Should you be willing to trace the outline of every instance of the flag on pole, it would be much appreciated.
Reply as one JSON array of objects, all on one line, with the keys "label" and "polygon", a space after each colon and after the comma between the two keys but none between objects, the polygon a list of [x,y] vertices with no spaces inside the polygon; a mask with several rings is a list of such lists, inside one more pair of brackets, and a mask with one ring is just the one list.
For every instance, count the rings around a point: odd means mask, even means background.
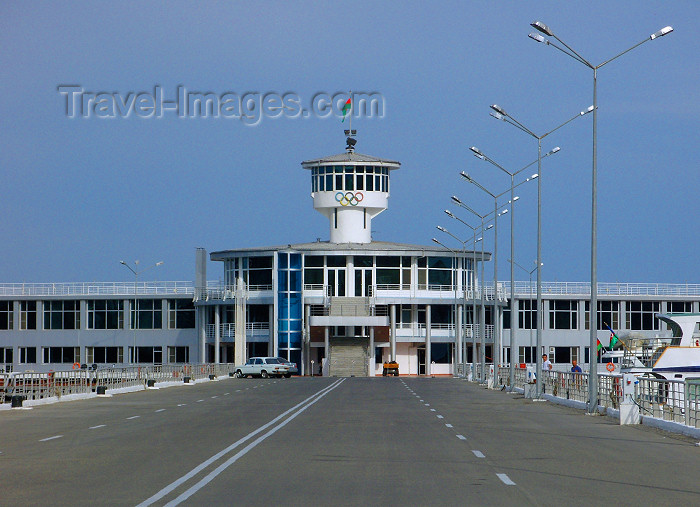
[{"label": "flag on pole", "polygon": [[606,322],[605,326],[609,329],[611,333],[610,340],[609,348],[611,351],[614,347],[620,340],[619,338],[609,325],[608,326]]},{"label": "flag on pole", "polygon": [[351,98],[348,98],[342,109],[343,115],[342,123],[343,123],[348,112],[349,111],[350,111],[352,106],[351,102]]},{"label": "flag on pole", "polygon": [[599,355],[601,351],[602,347],[603,348],[602,344],[599,339],[596,339],[597,343],[597,354]]}]

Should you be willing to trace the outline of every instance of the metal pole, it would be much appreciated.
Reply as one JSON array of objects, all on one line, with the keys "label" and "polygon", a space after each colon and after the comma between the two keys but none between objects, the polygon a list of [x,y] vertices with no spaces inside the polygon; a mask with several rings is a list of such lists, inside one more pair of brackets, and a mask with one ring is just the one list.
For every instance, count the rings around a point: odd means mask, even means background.
[{"label": "metal pole", "polygon": [[541,351],[542,345],[541,320],[540,316],[542,303],[541,282],[541,269],[539,269],[542,261],[541,254],[541,232],[542,228],[541,211],[541,183],[542,179],[541,164],[541,138],[538,138],[538,187],[537,210],[537,293],[536,324],[537,328],[536,335],[537,340],[536,369],[536,396],[539,398],[542,392],[542,369]]},{"label": "metal pole", "polygon": [[481,364],[481,376],[480,380],[482,384],[486,382],[485,365],[486,364],[485,357],[486,335],[485,321],[484,276],[484,241],[483,236],[485,232],[484,229],[484,221],[482,217],[482,221],[481,264],[481,301],[480,322]]},{"label": "metal pole", "polygon": [[[472,323],[471,327],[472,339],[472,380],[476,380],[476,364],[477,360],[476,339],[476,324],[478,319],[477,312],[476,287],[476,271],[477,267],[476,248],[476,230],[473,228],[473,236],[474,240],[473,249],[472,282],[472,298],[473,302],[472,307]],[[482,244],[483,242],[483,231],[482,233]]]},{"label": "metal pole", "polygon": [[592,206],[591,239],[591,288],[589,315],[590,334],[589,353],[589,392],[588,413],[597,413],[598,399],[597,352],[597,245],[597,68],[593,68],[593,151],[592,174]]},{"label": "metal pole", "polygon": [[[510,330],[510,347],[509,370],[509,380],[510,390],[513,391],[515,381],[514,358],[516,342],[515,341],[515,330],[516,328],[514,318],[514,266],[511,261],[510,272]],[[514,175],[511,174],[511,217],[510,231],[511,235],[510,242],[510,258],[514,261],[514,203]]]},{"label": "metal pole", "polygon": [[499,309],[498,300],[498,279],[497,272],[498,250],[497,232],[498,214],[498,209],[497,198],[494,198],[494,273],[494,284],[493,307],[492,317],[494,325],[494,332],[492,358],[494,369],[494,381],[492,385],[495,387],[498,374],[498,368],[500,364],[500,342],[501,342],[499,333],[500,329]]}]

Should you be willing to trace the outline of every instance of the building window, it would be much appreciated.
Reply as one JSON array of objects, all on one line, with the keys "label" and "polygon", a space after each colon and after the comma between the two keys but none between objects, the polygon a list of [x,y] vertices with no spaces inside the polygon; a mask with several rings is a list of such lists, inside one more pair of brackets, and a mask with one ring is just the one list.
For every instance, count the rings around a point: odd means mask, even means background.
[{"label": "building window", "polygon": [[162,329],[162,300],[142,299],[132,301],[130,329]]},{"label": "building window", "polygon": [[36,301],[20,301],[20,330],[35,330],[36,328],[37,311],[36,310]]},{"label": "building window", "polygon": [[[290,357],[290,350],[300,350],[302,343],[302,270],[302,261],[301,254],[296,253],[278,252],[278,282],[277,286],[278,312],[278,348],[284,357]],[[328,265],[331,266],[332,258],[327,257]],[[344,262],[344,258],[340,257]]]},{"label": "building window", "polygon": [[37,351],[36,347],[19,347],[19,363],[24,364],[33,364],[37,362]]},{"label": "building window", "polygon": [[122,300],[88,300],[87,305],[88,320],[87,329],[124,329],[124,305]]},{"label": "building window", "polygon": [[43,301],[44,318],[43,327],[45,330],[80,329],[80,301],[71,300],[71,301]]},{"label": "building window", "polygon": [[0,348],[0,363],[12,364],[14,362],[13,359],[13,348],[11,347],[3,347],[5,348]]},{"label": "building window", "polygon": [[503,307],[502,317],[503,319],[503,324],[502,329],[511,329],[511,317],[510,304],[506,305],[508,306]]},{"label": "building window", "polygon": [[0,330],[13,330],[13,301],[0,301]]},{"label": "building window", "polygon": [[[619,301],[602,301],[598,300],[597,329],[600,330],[607,330],[606,324],[611,326],[614,330],[619,328]],[[590,330],[590,301],[585,301],[585,328]]]},{"label": "building window", "polygon": [[112,364],[124,362],[123,353],[123,347],[86,347],[86,362],[90,364],[96,363],[101,364],[110,363]]},{"label": "building window", "polygon": [[177,299],[177,300],[169,300],[169,329],[190,329],[195,327],[195,310],[193,301]]},{"label": "building window", "polygon": [[561,329],[566,330],[573,329],[577,329],[577,313],[578,301],[574,300],[550,300],[549,325],[550,329]]},{"label": "building window", "polygon": [[76,362],[80,362],[80,347],[42,347],[42,361],[44,364],[55,363],[66,363],[71,364]]},{"label": "building window", "polygon": [[[588,363],[590,362],[590,347],[586,345],[584,353],[585,357],[583,362]],[[602,355],[603,349],[601,349],[601,351],[597,353],[597,363],[601,363],[603,362]]]},{"label": "building window", "polygon": [[[628,301],[627,306],[626,319],[627,329],[632,330],[660,330],[659,319],[655,319],[655,315],[660,312],[660,302],[646,301]],[[612,326],[614,330],[617,327]]]},{"label": "building window", "polygon": [[537,329],[537,300],[530,300],[522,299],[518,300],[519,314],[519,329]]},{"label": "building window", "polygon": [[574,360],[579,361],[579,347],[549,347],[549,360],[553,363],[570,363]]},{"label": "building window", "polygon": [[134,347],[129,346],[129,359],[131,363],[147,363],[162,364],[162,347],[160,346],[155,347],[145,346],[136,347],[136,354],[134,358]]},{"label": "building window", "polygon": [[536,354],[535,356],[536,347],[524,346],[519,346],[519,363],[532,363],[536,362]]},{"label": "building window", "polygon": [[438,364],[452,364],[452,344],[448,343],[431,343],[431,362]]},{"label": "building window", "polygon": [[189,347],[185,346],[167,346],[168,354],[168,363],[189,363]]},{"label": "building window", "polygon": [[668,301],[667,304],[667,313],[692,313],[692,301]]}]

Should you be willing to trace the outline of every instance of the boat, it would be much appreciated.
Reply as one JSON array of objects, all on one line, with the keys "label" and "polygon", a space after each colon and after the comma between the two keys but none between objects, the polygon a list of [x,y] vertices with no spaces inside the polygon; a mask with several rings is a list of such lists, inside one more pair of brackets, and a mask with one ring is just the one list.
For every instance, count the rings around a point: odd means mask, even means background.
[{"label": "boat", "polygon": [[652,375],[669,380],[683,380],[694,377],[700,377],[700,313],[670,313],[668,314],[656,314],[656,318],[666,323],[672,332],[672,336],[668,339],[669,343],[655,349],[650,361]]}]

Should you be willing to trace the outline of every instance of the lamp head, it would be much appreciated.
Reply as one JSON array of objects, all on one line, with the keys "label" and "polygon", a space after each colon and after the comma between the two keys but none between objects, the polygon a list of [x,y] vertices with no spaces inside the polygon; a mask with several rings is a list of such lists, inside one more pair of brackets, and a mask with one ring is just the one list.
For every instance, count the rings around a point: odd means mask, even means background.
[{"label": "lamp head", "polygon": [[514,202],[518,200],[519,200],[519,196],[515,196],[512,200]]},{"label": "lamp head", "polygon": [[495,225],[491,224],[484,230],[488,230],[494,227],[494,226]]},{"label": "lamp head", "polygon": [[473,146],[469,148],[474,154],[480,157],[484,157],[483,153],[477,148]]},{"label": "lamp head", "polygon": [[444,212],[449,216],[453,218],[454,218],[454,217],[453,213],[449,210],[445,209]]},{"label": "lamp head", "polygon": [[533,180],[538,178],[539,176],[540,175],[536,173],[534,174],[529,178]]},{"label": "lamp head", "polygon": [[507,116],[507,114],[501,107],[496,104],[494,104],[490,106],[491,109],[497,113],[504,116]]},{"label": "lamp head", "polygon": [[432,241],[438,244],[440,244],[440,243],[436,238],[432,238]]},{"label": "lamp head", "polygon": [[441,226],[439,225],[435,227],[442,232],[447,232],[447,230]]},{"label": "lamp head", "polygon": [[466,180],[471,182],[472,180],[472,179],[468,174],[463,171],[460,174],[462,178],[466,179]]},{"label": "lamp head", "polygon": [[654,33],[650,36],[651,41],[652,40],[658,37],[664,36],[673,31],[673,29],[671,26],[667,26]]},{"label": "lamp head", "polygon": [[160,266],[164,264],[164,262],[162,261],[160,261],[155,264],[156,266]]},{"label": "lamp head", "polygon": [[509,210],[508,209],[504,209],[500,214],[499,212],[499,216],[502,215],[503,215],[507,214]]},{"label": "lamp head", "polygon": [[534,22],[530,24],[533,28],[542,33],[543,33],[548,36],[554,36],[554,35],[550,28],[546,25],[540,21],[534,21]]},{"label": "lamp head", "polygon": [[529,35],[528,33],[528,37],[534,40],[539,43],[549,44],[549,41],[542,36],[542,35],[534,33],[530,33]]},{"label": "lamp head", "polygon": [[452,196],[451,199],[454,202],[459,205],[463,204],[462,203],[462,201],[456,196]]},{"label": "lamp head", "polygon": [[119,264],[126,265],[126,262],[123,260],[118,261],[121,263]]},{"label": "lamp head", "polygon": [[580,115],[582,116],[591,112],[595,109],[593,105],[590,105],[586,110],[581,112]]},{"label": "lamp head", "polygon": [[553,148],[548,154],[549,155],[556,153],[561,150],[561,148],[557,146]]}]

